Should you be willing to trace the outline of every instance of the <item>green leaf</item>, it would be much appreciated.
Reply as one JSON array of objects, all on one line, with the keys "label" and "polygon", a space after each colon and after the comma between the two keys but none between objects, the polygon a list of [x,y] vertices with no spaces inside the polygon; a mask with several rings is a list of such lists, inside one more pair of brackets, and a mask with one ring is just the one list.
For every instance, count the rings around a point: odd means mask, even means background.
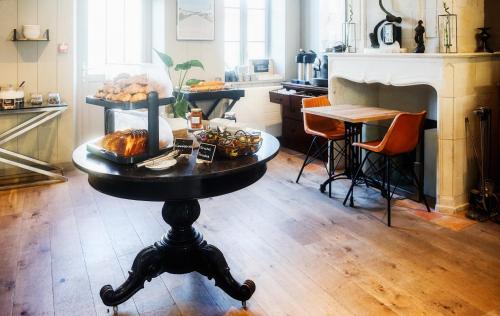
[{"label": "green leaf", "polygon": [[203,82],[203,80],[195,79],[189,79],[188,81],[187,79],[186,85],[189,86],[193,86],[199,84],[201,82]]},{"label": "green leaf", "polygon": [[170,56],[155,49],[153,49],[160,58],[165,65],[165,66],[169,68],[173,67],[173,60]]},{"label": "green leaf", "polygon": [[189,62],[184,62],[186,63],[178,64],[175,66],[175,71],[184,70],[188,70],[192,67],[187,63]]},{"label": "green leaf", "polygon": [[203,64],[198,60],[191,60],[187,62],[185,63],[187,63],[192,67],[200,68],[204,70],[205,70]]},{"label": "green leaf", "polygon": [[187,100],[183,99],[181,99],[174,104],[174,113],[176,117],[184,118],[185,120],[188,109],[189,104]]},{"label": "green leaf", "polygon": [[177,64],[175,67],[176,72],[177,71],[182,70],[188,70],[194,67],[203,69],[204,71],[204,67],[203,65],[200,61],[196,60],[189,60],[191,61],[187,61],[181,64]]}]

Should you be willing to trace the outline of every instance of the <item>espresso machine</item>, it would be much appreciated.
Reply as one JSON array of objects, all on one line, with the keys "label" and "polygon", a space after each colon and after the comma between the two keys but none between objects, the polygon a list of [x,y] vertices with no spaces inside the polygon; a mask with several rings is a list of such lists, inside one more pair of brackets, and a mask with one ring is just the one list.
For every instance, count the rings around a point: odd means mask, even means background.
[{"label": "espresso machine", "polygon": [[311,81],[312,86],[323,87],[328,87],[328,55],[325,53],[326,54],[322,55],[321,59],[317,58],[315,64],[314,69],[314,73],[315,73],[314,77]]},{"label": "espresso machine", "polygon": [[292,83],[303,84],[310,85],[314,75],[314,65],[317,55],[314,51],[310,50],[307,52],[300,48],[296,56],[296,61],[298,69],[298,79],[292,79]]}]

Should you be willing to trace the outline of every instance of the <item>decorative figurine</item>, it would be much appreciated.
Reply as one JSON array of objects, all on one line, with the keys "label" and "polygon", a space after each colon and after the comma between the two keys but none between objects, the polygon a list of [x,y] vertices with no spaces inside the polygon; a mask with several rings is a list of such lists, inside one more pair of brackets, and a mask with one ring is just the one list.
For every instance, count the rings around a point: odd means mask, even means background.
[{"label": "decorative figurine", "polygon": [[381,48],[381,46],[387,46],[394,45],[397,41],[400,47],[402,43],[402,27],[401,29],[402,17],[397,17],[388,11],[387,11],[382,2],[382,0],[379,0],[379,5],[382,11],[386,14],[386,18],[378,23],[375,27],[373,33],[369,33],[369,37],[371,44],[371,48]]},{"label": "decorative figurine", "polygon": [[488,32],[491,28],[489,27],[483,27],[477,29],[481,32],[480,33],[476,35],[477,40],[478,42],[478,46],[476,50],[476,52],[484,52],[493,53],[493,50],[489,47],[488,42],[491,36]]},{"label": "decorative figurine", "polygon": [[424,38],[425,28],[423,25],[423,21],[421,20],[418,21],[418,25],[415,29],[415,41],[417,45],[417,46],[414,52],[417,53],[424,53],[425,51],[425,47]]}]

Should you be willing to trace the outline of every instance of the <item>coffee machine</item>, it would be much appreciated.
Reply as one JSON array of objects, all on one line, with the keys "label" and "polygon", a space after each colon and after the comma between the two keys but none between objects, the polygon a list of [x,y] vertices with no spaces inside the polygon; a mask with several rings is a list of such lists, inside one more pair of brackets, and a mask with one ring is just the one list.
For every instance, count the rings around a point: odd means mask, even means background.
[{"label": "coffee machine", "polygon": [[298,79],[292,79],[292,83],[303,84],[310,85],[314,76],[314,71],[313,66],[316,59],[317,55],[314,51],[310,50],[307,52],[300,48],[296,56],[296,61],[298,68]]},{"label": "coffee machine", "polygon": [[326,54],[322,55],[321,59],[318,58],[315,63],[314,69],[314,73],[315,73],[314,77],[311,81],[312,86],[323,87],[328,87],[328,55],[325,53]]}]

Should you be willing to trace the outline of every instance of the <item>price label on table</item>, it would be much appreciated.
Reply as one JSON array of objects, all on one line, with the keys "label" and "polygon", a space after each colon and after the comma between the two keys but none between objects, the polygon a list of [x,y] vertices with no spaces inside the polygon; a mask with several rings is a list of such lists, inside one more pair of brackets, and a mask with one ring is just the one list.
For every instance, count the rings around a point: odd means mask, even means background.
[{"label": "price label on table", "polygon": [[177,138],[174,142],[174,150],[178,150],[180,155],[191,155],[193,150],[193,146],[194,140],[192,139],[184,139]]},{"label": "price label on table", "polygon": [[201,143],[199,148],[198,151],[197,160],[198,160],[205,163],[211,163],[213,160],[216,150],[216,146],[211,144],[203,143]]}]

